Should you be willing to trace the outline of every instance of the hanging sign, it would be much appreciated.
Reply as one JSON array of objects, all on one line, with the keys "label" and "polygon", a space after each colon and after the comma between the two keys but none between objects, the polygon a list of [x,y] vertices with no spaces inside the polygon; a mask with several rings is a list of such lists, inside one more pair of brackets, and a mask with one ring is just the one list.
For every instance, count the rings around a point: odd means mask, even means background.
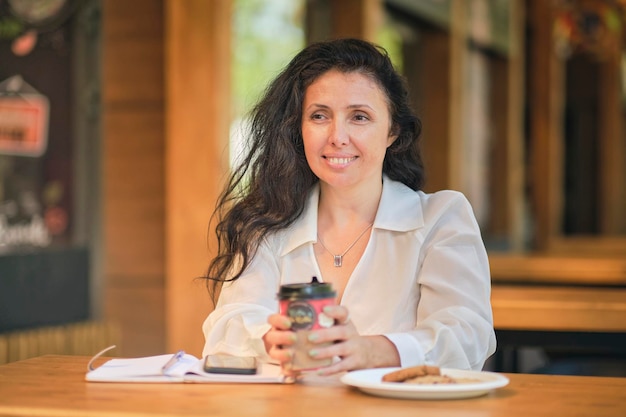
[{"label": "hanging sign", "polygon": [[[47,148],[48,134],[49,102],[46,97],[31,88],[18,88],[0,89],[0,154],[35,157],[41,156]],[[15,77],[0,84],[0,87],[16,85]],[[19,76],[20,87],[23,82]]]}]

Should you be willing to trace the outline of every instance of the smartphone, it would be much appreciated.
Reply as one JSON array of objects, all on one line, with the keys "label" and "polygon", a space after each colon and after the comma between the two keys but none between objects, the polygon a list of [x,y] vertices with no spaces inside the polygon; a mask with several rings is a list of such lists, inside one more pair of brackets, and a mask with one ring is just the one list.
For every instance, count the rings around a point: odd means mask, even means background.
[{"label": "smartphone", "polygon": [[231,374],[252,375],[257,373],[257,359],[254,357],[241,357],[223,354],[217,354],[215,355],[209,355],[205,357],[204,364],[204,370],[208,373]]}]

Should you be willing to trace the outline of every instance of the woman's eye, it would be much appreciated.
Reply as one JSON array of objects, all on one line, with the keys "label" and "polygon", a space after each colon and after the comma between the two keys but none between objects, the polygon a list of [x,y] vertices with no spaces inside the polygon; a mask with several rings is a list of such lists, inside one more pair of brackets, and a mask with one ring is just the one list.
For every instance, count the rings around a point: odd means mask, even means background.
[{"label": "woman's eye", "polygon": [[319,113],[315,113],[310,116],[310,118],[313,120],[320,120],[324,119],[324,115]]},{"label": "woman's eye", "polygon": [[370,118],[366,115],[362,114],[355,114],[354,117],[355,120],[360,122],[364,121],[368,121],[369,119]]}]

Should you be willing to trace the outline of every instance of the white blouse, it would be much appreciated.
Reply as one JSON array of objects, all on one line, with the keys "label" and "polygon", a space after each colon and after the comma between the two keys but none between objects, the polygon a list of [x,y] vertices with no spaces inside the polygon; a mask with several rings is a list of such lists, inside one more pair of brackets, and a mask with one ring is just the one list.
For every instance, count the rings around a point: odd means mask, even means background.
[{"label": "white blouse", "polygon": [[[425,363],[452,368],[481,370],[486,359],[495,351],[496,343],[490,301],[490,275],[487,254],[470,204],[460,192],[442,191],[431,194],[414,191],[402,184],[384,177],[381,199],[369,241],[364,253],[349,279],[340,303],[349,309],[352,321],[360,335],[384,335],[397,347],[402,367]],[[269,360],[261,337],[270,329],[266,318],[278,310],[277,292],[281,284],[309,282],[313,276],[323,281],[312,247],[317,239],[317,213],[319,190],[317,185],[311,191],[304,213],[292,226],[269,236],[261,243],[253,260],[240,279],[224,285],[215,310],[205,320],[203,327],[206,343],[202,354],[225,353],[257,356]]]}]

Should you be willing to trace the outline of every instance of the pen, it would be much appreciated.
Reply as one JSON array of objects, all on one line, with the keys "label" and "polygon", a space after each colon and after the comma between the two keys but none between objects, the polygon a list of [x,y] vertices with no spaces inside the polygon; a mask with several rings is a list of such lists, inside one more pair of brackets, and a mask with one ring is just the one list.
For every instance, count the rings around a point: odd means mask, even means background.
[{"label": "pen", "polygon": [[180,350],[174,354],[173,355],[165,364],[162,368],[162,373],[165,374],[183,357],[185,353],[184,350]]}]

